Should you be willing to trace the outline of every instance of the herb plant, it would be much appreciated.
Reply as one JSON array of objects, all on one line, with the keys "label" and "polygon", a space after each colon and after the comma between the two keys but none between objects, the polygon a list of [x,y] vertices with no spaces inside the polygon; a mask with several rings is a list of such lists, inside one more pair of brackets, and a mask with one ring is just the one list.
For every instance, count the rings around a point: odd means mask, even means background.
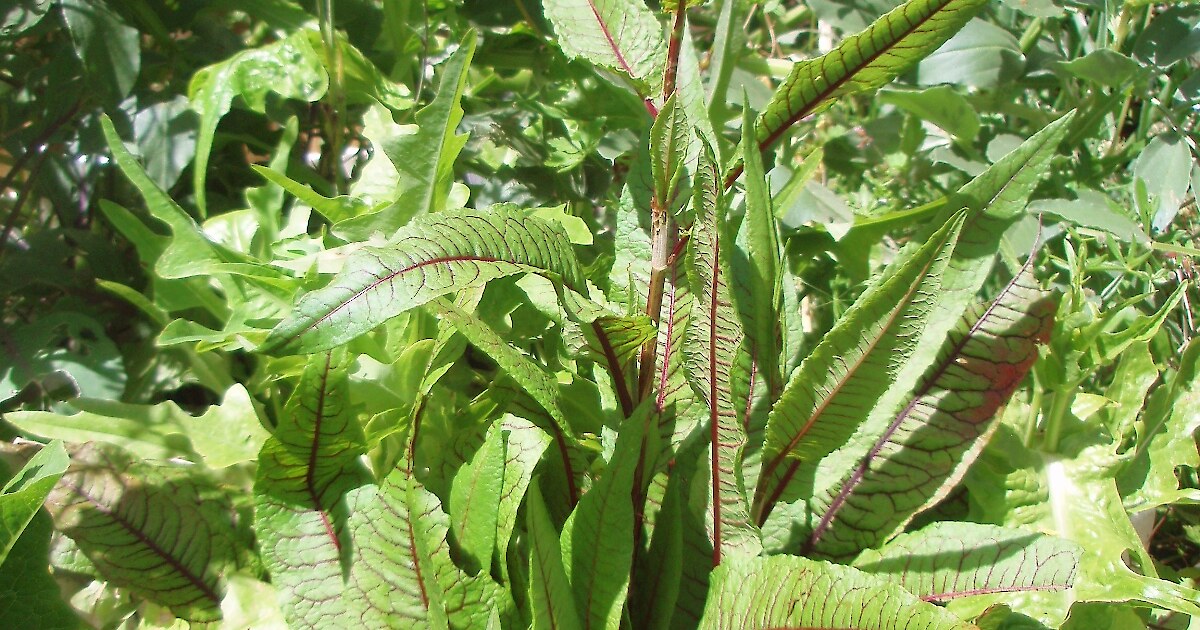
[{"label": "herb plant", "polygon": [[[113,333],[120,326],[62,297],[37,318],[6,315],[3,411],[14,475],[1,496],[6,613],[44,627],[125,626],[540,628],[843,628],[1180,627],[1200,611],[1193,569],[1154,558],[1133,524],[1166,513],[1194,550],[1199,386],[1187,257],[1194,255],[1194,153],[1192,49],[1172,38],[1195,31],[1196,11],[1126,5],[1102,27],[1052,4],[943,0],[851,4],[604,0],[485,3],[316,3],[315,16],[287,1],[170,9],[62,0],[9,11],[7,45],[70,46],[81,80],[105,87],[70,107],[72,150],[108,152],[79,182],[105,181],[96,227],[119,238],[130,266],[83,280],[142,324]],[[171,38],[175,24],[210,28],[235,22],[256,42],[212,60]],[[56,243],[80,238],[65,226],[41,229],[21,227],[0,266],[12,275]],[[780,47],[776,26],[814,23],[787,36],[820,52],[785,67],[753,50]],[[52,301],[20,286],[6,297],[17,313]],[[11,108],[32,107],[36,72],[25,72]],[[187,66],[186,95],[169,70]],[[42,185],[47,208],[65,191]],[[190,145],[169,155],[173,133]]]}]

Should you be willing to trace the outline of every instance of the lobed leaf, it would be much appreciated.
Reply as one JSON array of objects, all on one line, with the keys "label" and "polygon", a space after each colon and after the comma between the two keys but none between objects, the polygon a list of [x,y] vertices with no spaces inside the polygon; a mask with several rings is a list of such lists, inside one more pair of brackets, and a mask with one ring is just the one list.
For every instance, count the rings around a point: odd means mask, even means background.
[{"label": "lobed leaf", "polygon": [[416,130],[411,134],[386,136],[378,147],[396,169],[396,187],[400,192],[395,200],[378,211],[346,219],[333,225],[334,234],[348,241],[364,241],[376,232],[389,236],[415,216],[440,212],[445,208],[453,181],[453,164],[467,141],[467,134],[455,133],[463,115],[461,100],[465,89],[468,70],[475,51],[477,38],[471,30],[463,37],[458,48],[443,65],[435,99],[415,114]]},{"label": "lobed leaf", "polygon": [[896,583],[924,600],[937,601],[990,593],[1057,590],[1069,589],[1074,583],[1082,550],[1073,542],[1034,532],[967,522],[944,522],[934,524],[915,532],[903,534],[880,549],[865,552],[855,560],[854,566],[860,570]]},{"label": "lobed leaf", "polygon": [[570,287],[582,287],[581,272],[563,228],[527,215],[519,210],[501,206],[488,211],[466,210],[447,211],[419,218],[397,232],[390,247],[365,247],[353,255],[329,286],[302,297],[291,316],[276,326],[260,350],[294,353],[310,353],[328,349],[349,341],[397,315],[447,293],[480,286],[493,279],[524,272],[557,275]]},{"label": "lobed leaf", "polygon": [[764,630],[778,628],[885,630],[896,628],[920,628],[924,630],[967,630],[973,627],[934,605],[921,601],[899,586],[850,567],[790,556],[772,556],[756,558],[734,558],[715,569],[709,600],[699,627],[703,630]]},{"label": "lobed leaf", "polygon": [[698,397],[707,404],[711,446],[711,468],[714,566],[728,550],[755,555],[762,550],[757,531],[752,524],[740,472],[746,437],[741,414],[748,394],[749,358],[744,347],[744,333],[730,295],[727,251],[722,251],[721,230],[725,211],[720,178],[711,148],[705,146],[701,153],[695,175],[693,205],[696,216],[689,245],[691,256],[688,278],[695,291],[695,302],[688,326],[684,365],[688,379]]},{"label": "lobed leaf", "polygon": [[654,15],[641,0],[546,0],[543,6],[546,17],[553,26],[560,47],[570,59],[584,58],[595,65],[623,73],[644,86],[649,91],[656,91],[656,85],[661,84],[665,61],[665,46],[661,27]]},{"label": "lobed leaf", "polygon": [[114,448],[89,443],[73,453],[71,465],[45,503],[55,522],[56,530],[70,537],[106,581],[165,607],[181,619],[200,622],[219,620],[225,572],[235,566],[240,547],[235,542],[233,511],[226,497],[197,473],[176,467],[156,466],[135,461],[127,454]]},{"label": "lobed leaf", "polygon": [[939,46],[965,25],[986,0],[910,0],[881,17],[861,32],[845,39],[834,49],[818,58],[796,63],[760,117],[757,137],[760,149],[770,146],[794,123],[829,106],[836,99],[847,94],[878,88],[904,72]]},{"label": "lobed leaf", "polygon": [[817,553],[833,557],[849,557],[879,544],[901,529],[917,513],[934,505],[957,483],[983,447],[994,425],[993,418],[1024,378],[1038,356],[1037,345],[1048,340],[1058,300],[1037,287],[1031,259],[991,303],[968,313],[944,346],[943,353],[884,432],[879,435],[863,460],[828,490],[814,497],[809,504],[817,520],[807,547]]},{"label": "lobed leaf", "polygon": [[365,450],[361,431],[347,408],[347,368],[328,353],[311,357],[299,382],[284,408],[272,437],[267,440],[260,454],[254,490],[256,501],[254,526],[264,564],[279,595],[281,605],[290,626],[318,628],[341,621],[346,608],[341,597],[343,589],[342,546],[339,536],[347,517],[343,500],[344,493],[366,482],[370,478],[358,460]]}]

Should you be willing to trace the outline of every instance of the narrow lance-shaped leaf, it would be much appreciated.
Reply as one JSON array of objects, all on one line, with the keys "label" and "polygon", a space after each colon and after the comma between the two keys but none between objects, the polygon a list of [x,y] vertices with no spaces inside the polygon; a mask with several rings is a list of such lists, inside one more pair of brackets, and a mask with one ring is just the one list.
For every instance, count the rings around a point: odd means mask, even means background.
[{"label": "narrow lance-shaped leaf", "polygon": [[641,0],[547,0],[544,4],[545,15],[554,28],[559,45],[569,58],[584,58],[596,65],[623,73],[642,85],[645,93],[652,91],[661,83],[665,60],[665,48],[661,26],[653,14]]},{"label": "narrow lance-shaped leaf", "polygon": [[770,146],[793,124],[802,118],[828,107],[834,100],[846,94],[878,88],[904,72],[947,40],[968,21],[987,0],[909,0],[880,18],[861,32],[845,39],[834,49],[818,58],[797,62],[761,116],[757,135],[760,148]]},{"label": "narrow lance-shaped leaf", "polygon": [[461,100],[466,84],[467,74],[476,46],[476,34],[472,31],[465,35],[458,48],[442,66],[440,82],[435,99],[415,114],[417,129],[413,134],[390,136],[378,147],[395,168],[398,177],[397,188],[402,191],[396,200],[379,211],[345,220],[334,225],[333,233],[349,241],[367,240],[375,231],[389,236],[413,217],[444,210],[453,180],[453,163],[467,142],[467,134],[455,133],[463,115]]},{"label": "narrow lance-shaped leaf", "polygon": [[452,483],[448,508],[453,533],[466,558],[463,567],[474,574],[481,570],[490,570],[492,554],[496,543],[497,521],[507,444],[507,433],[502,431],[500,423],[492,423],[482,446],[477,450],[472,459],[460,468]]},{"label": "narrow lance-shaped leaf", "polygon": [[509,544],[518,520],[518,512],[529,488],[534,470],[539,464],[546,449],[553,439],[527,419],[507,415],[498,423],[508,434],[504,472],[501,485],[497,519],[496,548],[499,554],[499,563],[503,571],[507,571],[507,555]]},{"label": "narrow lance-shaped leaf", "polygon": [[576,607],[574,596],[563,563],[558,534],[555,530],[539,489],[535,485],[530,488],[526,502],[526,517],[529,536],[530,575],[529,586],[529,599],[532,616],[532,629],[537,630],[576,630],[582,627]]},{"label": "narrow lance-shaped leaf", "polygon": [[68,467],[69,457],[61,442],[57,440],[41,448],[6,484],[0,496],[0,567],[16,542]]},{"label": "narrow lance-shaped leaf", "polygon": [[1032,258],[992,303],[968,313],[919,388],[873,445],[865,458],[827,493],[812,499],[813,513],[819,516],[808,546],[818,554],[844,558],[878,545],[899,530],[918,512],[935,504],[956,484],[984,445],[997,412],[1024,378],[1038,356],[1037,344],[1047,341],[1056,308],[1054,296],[1039,289],[1033,276]]},{"label": "narrow lance-shaped leaf", "polygon": [[71,538],[109,584],[129,589],[133,593],[170,609],[177,617],[198,623],[220,619],[224,587],[223,574],[236,566],[238,549],[233,528],[233,510],[226,497],[195,471],[136,462],[119,449],[89,444],[72,453],[72,464],[51,493],[46,505],[55,521],[56,529]]},{"label": "narrow lance-shaped leaf", "polygon": [[689,381],[699,397],[707,403],[711,445],[711,468],[714,564],[719,564],[723,555],[730,551],[755,555],[762,549],[757,532],[750,522],[749,509],[739,474],[746,437],[741,415],[748,389],[748,357],[744,348],[742,327],[731,299],[728,278],[727,252],[722,251],[722,227],[724,211],[719,175],[711,148],[703,146],[696,171],[693,204],[696,217],[689,245],[691,253],[690,278],[696,297],[687,334],[688,343],[685,352],[685,367]]},{"label": "narrow lance-shaped leaf", "polygon": [[650,138],[650,151],[653,183],[654,205],[662,211],[659,215],[666,219],[665,211],[672,206],[681,180],[689,166],[694,164],[697,152],[695,131],[691,125],[677,96],[673,94],[669,98],[652,126]]},{"label": "narrow lance-shaped leaf", "polygon": [[322,627],[344,621],[343,585],[340,534],[347,517],[342,499],[347,490],[367,482],[368,476],[357,459],[364,451],[361,431],[346,408],[347,368],[328,353],[311,357],[297,387],[284,408],[273,436],[266,441],[260,454],[255,487],[256,504],[254,525],[263,561],[278,592],[286,618],[292,627]]},{"label": "narrow lance-shaped leaf", "polygon": [[968,630],[974,627],[945,610],[918,599],[900,586],[849,567],[792,556],[773,556],[751,559],[735,559],[714,570],[711,594],[699,627],[703,630],[763,630],[779,628],[881,630],[897,628],[919,628],[923,630]]},{"label": "narrow lance-shaped leaf", "polygon": [[901,535],[881,549],[864,552],[853,564],[856,568],[896,583],[924,600],[938,601],[989,593],[1064,590],[1073,584],[1080,560],[1081,548],[1073,542],[1039,533],[990,525],[962,522],[933,524],[919,531]]},{"label": "narrow lance-shaped leaf", "polygon": [[905,359],[911,354],[937,297],[941,278],[962,227],[964,214],[959,212],[925,243],[900,255],[862,295],[794,373],[769,418],[763,456],[763,466],[755,496],[755,514],[761,524],[779,499],[794,501],[810,491],[818,460],[842,446],[853,434],[878,399],[891,386],[894,374],[903,368]]},{"label": "narrow lance-shaped leaf", "polygon": [[577,607],[585,629],[618,629],[627,593],[634,552],[632,532],[634,524],[632,504],[630,500],[636,463],[639,455],[648,406],[644,405],[621,425],[612,456],[603,474],[583,496],[565,524],[561,539],[564,566],[568,567]]},{"label": "narrow lance-shaped leaf", "polygon": [[522,272],[538,272],[556,275],[573,288],[582,285],[580,270],[567,236],[560,226],[531,217],[519,210],[501,206],[485,211],[467,210],[447,211],[419,218],[398,232],[389,247],[366,247],[355,254],[329,286],[302,297],[291,317],[277,325],[260,350],[311,353],[341,345],[401,313],[440,296],[466,288],[481,286],[490,280]]},{"label": "narrow lance-shaped leaf", "polygon": [[756,372],[766,384],[772,400],[776,399],[782,390],[784,377],[781,366],[782,342],[781,316],[782,300],[782,266],[780,240],[769,187],[761,155],[755,148],[754,142],[756,125],[748,109],[744,113],[742,147],[745,169],[745,213],[731,260],[734,282],[734,296],[746,333],[749,349],[757,367]]}]

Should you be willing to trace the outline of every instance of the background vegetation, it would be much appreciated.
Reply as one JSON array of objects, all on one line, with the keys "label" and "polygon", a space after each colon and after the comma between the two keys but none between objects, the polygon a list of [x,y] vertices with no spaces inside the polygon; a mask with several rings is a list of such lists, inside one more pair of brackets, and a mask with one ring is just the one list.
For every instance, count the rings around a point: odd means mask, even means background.
[{"label": "background vegetation", "polygon": [[[646,55],[607,68],[578,1],[19,0],[0,7],[0,428],[12,477],[0,500],[0,625],[7,627],[159,627],[209,623],[338,627],[343,585],[359,585],[368,626],[483,626],[753,627],[783,618],[751,619],[736,587],[826,593],[880,588],[892,619],[929,619],[927,627],[1196,628],[1200,554],[1196,285],[1200,10],[1196,5],[1038,0],[946,3],[970,17],[950,40],[877,91],[871,75],[781,125],[769,117],[796,61],[820,57],[895,7],[889,0],[651,2],[644,12],[660,29],[613,44]],[[924,243],[957,238],[954,213],[986,188],[990,207],[1012,208],[975,293],[990,300],[1045,288],[1059,295],[1008,403],[921,513],[876,526],[879,538],[842,548],[807,545],[755,490],[755,481],[773,455],[767,418],[800,360],[873,333],[854,301],[887,291],[885,265],[950,255]],[[698,502],[700,548],[725,550],[701,491],[671,488],[671,473],[698,465],[682,423],[663,433],[662,459],[646,459],[648,388],[616,374],[659,338],[644,317],[653,240],[652,203],[673,216],[672,261],[691,260],[692,285],[750,272],[727,258],[695,261],[706,233],[753,254],[755,194],[770,212],[780,287],[765,307],[784,328],[774,355],[755,353],[757,383],[727,385],[745,410],[749,448],[735,460],[758,554],[690,575],[687,517]],[[529,231],[524,271],[554,269],[547,277],[497,272],[485,291],[447,272],[454,295],[424,297],[378,321],[367,307],[319,339],[290,334],[289,322],[314,327],[332,275],[370,254],[418,238],[443,247],[460,221],[499,222],[508,213]],[[967,541],[984,536],[992,556],[969,561],[979,595],[949,597],[936,539]],[[390,525],[423,532],[418,555],[442,579],[396,577],[391,552]],[[587,570],[578,554],[621,556],[602,541],[625,537],[630,565]],[[817,610],[813,627],[873,627],[855,613]],[[589,496],[619,496],[633,527],[610,523]],[[418,588],[419,612],[399,595],[373,601],[373,588]],[[495,495],[491,522],[467,516],[460,506]],[[332,552],[304,546],[315,527],[333,532]],[[662,85],[661,57],[678,63],[679,90]],[[570,535],[577,522],[595,523],[599,542]],[[887,564],[895,556],[933,557],[930,567]],[[1006,566],[1022,577],[1018,585],[988,582]],[[615,356],[596,351],[595,334],[617,339]],[[940,339],[931,348],[897,347],[933,363]],[[705,190],[713,190],[711,234],[704,232]],[[922,365],[896,396],[919,393]],[[645,576],[679,564],[654,590]],[[590,5],[628,13],[632,0]],[[904,582],[910,569],[939,588]],[[1008,347],[999,332],[984,353]],[[342,568],[320,578],[322,562]]]}]

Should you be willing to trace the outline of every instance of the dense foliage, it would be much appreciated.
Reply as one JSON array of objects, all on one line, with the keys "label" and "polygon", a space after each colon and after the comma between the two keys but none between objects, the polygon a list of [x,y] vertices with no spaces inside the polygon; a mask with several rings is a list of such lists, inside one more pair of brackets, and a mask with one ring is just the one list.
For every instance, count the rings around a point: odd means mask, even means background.
[{"label": "dense foliage", "polygon": [[1200,6],[1034,0],[783,1],[705,0],[315,0],[20,0],[0,9],[0,408],[4,463],[12,474],[0,495],[0,627],[783,628],[1190,628],[1200,616],[1200,388],[1196,293]]}]

